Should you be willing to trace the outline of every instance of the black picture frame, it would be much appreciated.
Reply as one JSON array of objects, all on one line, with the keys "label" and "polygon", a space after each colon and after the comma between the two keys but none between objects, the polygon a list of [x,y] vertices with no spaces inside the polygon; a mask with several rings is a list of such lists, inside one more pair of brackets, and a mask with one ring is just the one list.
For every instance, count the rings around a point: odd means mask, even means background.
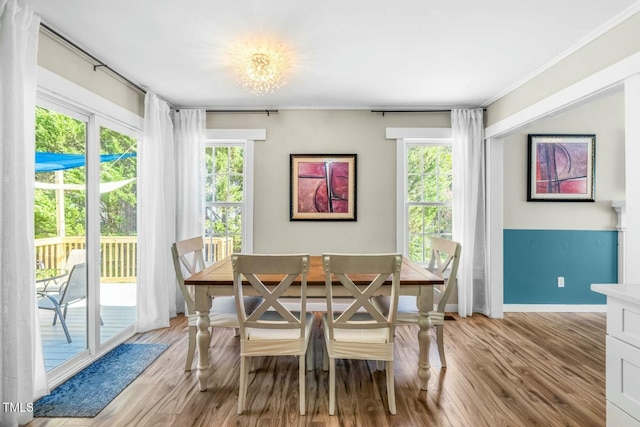
[{"label": "black picture frame", "polygon": [[527,202],[595,202],[595,146],[596,136],[592,134],[528,134]]}]

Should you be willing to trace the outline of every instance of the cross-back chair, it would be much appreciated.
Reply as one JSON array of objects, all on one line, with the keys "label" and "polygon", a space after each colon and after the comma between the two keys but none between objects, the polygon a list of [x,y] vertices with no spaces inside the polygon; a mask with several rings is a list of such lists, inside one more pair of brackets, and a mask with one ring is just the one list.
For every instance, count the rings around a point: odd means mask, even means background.
[{"label": "cross-back chair", "polygon": [[[329,367],[329,415],[335,415],[335,359],[355,359],[385,361],[388,402],[388,407],[391,414],[396,414],[395,394],[393,370],[394,352],[394,332],[402,259],[401,254],[347,255],[333,254],[323,254],[323,265],[327,295],[327,312],[323,319],[326,352],[323,359],[325,371]],[[388,311],[384,312],[372,302],[372,298],[390,277],[391,281]],[[345,310],[343,306],[336,310],[334,294],[344,295],[344,289],[354,299]],[[339,287],[341,292],[335,292]]]},{"label": "cross-back chair", "polygon": [[[450,296],[457,287],[457,274],[461,250],[460,243],[447,239],[435,237],[430,237],[430,259],[428,269],[445,280],[445,284],[432,286],[436,297],[437,305],[436,309],[429,312],[432,324],[435,328],[438,350],[442,367],[447,368],[444,347],[444,320],[446,304]],[[419,319],[419,313],[416,296],[399,296],[396,324],[400,326],[413,325],[418,325]],[[387,297],[381,296],[375,298],[376,303],[382,307],[383,311],[387,310],[389,302]]]},{"label": "cross-back chair", "polygon": [[[204,239],[200,236],[179,241],[174,243],[171,248],[174,267],[179,289],[185,301],[185,308],[188,321],[188,346],[185,371],[190,371],[192,367],[196,348],[197,322],[198,317],[195,311],[195,305],[192,290],[185,285],[185,275],[188,277],[204,269],[206,265],[203,252],[204,248]],[[210,313],[210,324],[212,331],[214,327],[239,329],[238,319],[234,297],[215,297],[212,302]],[[252,311],[262,300],[258,297],[248,297],[243,300],[248,311]]]},{"label": "cross-back chair", "polygon": [[[312,316],[306,309],[307,277],[309,266],[309,255],[253,255],[233,254],[232,259],[235,300],[240,301],[244,298],[245,286],[260,295],[264,301],[252,312],[248,312],[241,304],[237,303],[237,309],[240,328],[240,382],[237,413],[244,413],[248,384],[248,376],[251,358],[255,356],[297,356],[299,365],[299,407],[300,415],[304,415],[306,406],[305,365],[311,370],[312,360],[311,340]],[[299,298],[299,304],[292,310],[292,303],[283,304],[282,296]],[[299,284],[293,286],[299,276]]]}]

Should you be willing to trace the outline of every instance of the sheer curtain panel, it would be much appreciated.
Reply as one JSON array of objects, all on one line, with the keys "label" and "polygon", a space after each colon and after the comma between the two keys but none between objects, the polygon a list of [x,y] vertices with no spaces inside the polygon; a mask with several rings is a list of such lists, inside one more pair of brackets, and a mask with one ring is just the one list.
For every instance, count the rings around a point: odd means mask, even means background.
[{"label": "sheer curtain panel", "polygon": [[176,286],[170,247],[175,240],[176,221],[175,216],[175,187],[174,146],[173,127],[168,104],[149,91],[145,98],[144,139],[140,145],[139,154],[139,185],[138,200],[139,204],[138,227],[138,308],[137,333],[169,326],[169,319],[176,316]]},{"label": "sheer curtain panel", "polygon": [[2,404],[0,411],[0,426],[14,426],[27,423],[33,419],[29,409],[34,399],[48,393],[37,320],[35,278],[34,230],[33,219],[34,205],[36,61],[38,34],[40,18],[21,2],[14,0],[0,0],[0,174],[2,181],[0,188],[0,393]]},{"label": "sheer curtain panel", "polygon": [[[204,236],[204,196],[203,192],[204,174],[204,134],[206,123],[206,110],[182,109],[174,114],[175,163],[176,167],[176,240],[179,241],[198,236]],[[177,311],[186,313],[184,298],[176,285],[176,301]]]},{"label": "sheer curtain panel", "polygon": [[176,179],[177,185],[176,191],[177,201],[176,235],[178,241],[197,236],[202,236],[204,232],[203,216],[204,212],[204,196],[203,192],[204,174],[204,137],[206,114],[204,110],[181,110],[176,113],[174,118],[175,126],[174,134],[175,138]]},{"label": "sheer curtain panel", "polygon": [[488,301],[487,264],[485,213],[485,149],[483,115],[483,109],[454,109],[451,113],[453,149],[454,199],[454,240],[461,241],[461,254],[458,275],[458,312],[463,317],[477,312],[488,315]]}]

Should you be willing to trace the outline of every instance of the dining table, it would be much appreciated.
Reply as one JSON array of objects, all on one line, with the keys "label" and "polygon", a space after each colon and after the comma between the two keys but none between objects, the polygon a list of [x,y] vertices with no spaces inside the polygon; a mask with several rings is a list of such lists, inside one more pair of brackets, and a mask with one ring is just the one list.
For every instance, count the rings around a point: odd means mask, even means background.
[{"label": "dining table", "polygon": [[[198,316],[196,341],[198,350],[197,379],[199,391],[207,391],[208,385],[210,362],[209,358],[210,326],[209,314],[212,304],[212,298],[224,296],[234,296],[231,255],[194,274],[185,280],[185,285],[194,287],[195,310]],[[433,325],[429,314],[434,310],[433,286],[443,284],[444,280],[418,263],[403,257],[399,289],[401,295],[415,295],[419,316],[419,329],[417,334],[419,349],[419,357],[417,372],[421,390],[427,390],[430,374],[429,350],[431,345],[430,329]],[[322,263],[322,256],[311,256],[307,278],[307,298],[326,298],[325,274]],[[260,280],[267,285],[277,285],[282,276],[259,275]],[[352,276],[353,284],[365,286],[370,283],[371,275]],[[391,288],[391,279],[389,279],[376,295],[389,295]],[[246,296],[254,293],[253,287],[247,283],[243,288]],[[349,296],[347,291],[342,295],[334,287],[334,296]],[[285,293],[283,297],[290,296]]]}]

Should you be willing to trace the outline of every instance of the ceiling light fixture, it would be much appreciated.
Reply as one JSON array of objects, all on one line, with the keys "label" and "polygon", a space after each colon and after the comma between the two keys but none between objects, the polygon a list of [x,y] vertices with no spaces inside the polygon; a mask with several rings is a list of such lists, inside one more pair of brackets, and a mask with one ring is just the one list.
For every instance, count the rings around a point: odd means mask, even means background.
[{"label": "ceiling light fixture", "polygon": [[231,60],[237,81],[243,85],[247,90],[256,95],[262,95],[273,92],[287,83],[286,79],[286,75],[290,67],[290,59],[288,51],[280,44],[272,41],[263,41],[257,42],[253,41],[249,42],[238,43],[231,48]]}]

